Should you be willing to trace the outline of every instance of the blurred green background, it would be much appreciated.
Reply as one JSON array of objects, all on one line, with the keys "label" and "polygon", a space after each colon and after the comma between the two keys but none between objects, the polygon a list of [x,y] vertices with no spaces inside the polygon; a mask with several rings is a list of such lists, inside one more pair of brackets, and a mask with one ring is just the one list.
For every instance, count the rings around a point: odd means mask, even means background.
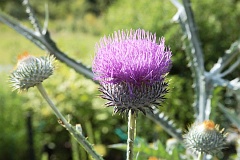
[{"label": "blurred green background", "polygon": [[[103,35],[107,35],[118,29],[132,29],[142,28],[156,33],[158,37],[165,36],[166,44],[171,47],[173,57],[173,66],[169,78],[170,84],[168,98],[159,109],[174,120],[178,127],[184,130],[190,124],[194,121],[194,111],[192,105],[194,101],[191,72],[182,46],[182,34],[180,26],[171,20],[177,10],[169,0],[137,0],[54,0],[42,1],[32,0],[31,3],[41,23],[43,24],[45,15],[45,3],[48,4],[50,17],[48,29],[59,48],[70,56],[90,66],[93,58],[95,45]],[[0,159],[16,160],[21,159],[29,159],[29,146],[27,128],[27,117],[32,117],[35,159],[45,160],[50,155],[52,160],[87,159],[87,154],[71,138],[67,131],[57,123],[56,118],[35,88],[31,88],[28,92],[18,93],[12,91],[7,81],[10,73],[16,63],[18,55],[26,51],[37,56],[45,55],[46,53],[4,24],[0,22],[0,87]],[[58,66],[53,76],[43,83],[50,96],[63,114],[70,117],[72,124],[80,123],[86,136],[100,154],[104,155],[104,159],[124,159],[125,153],[114,149],[109,149],[108,145],[127,142],[124,135],[127,131],[126,118],[119,115],[112,115],[112,109],[104,106],[105,101],[99,98],[98,86],[91,81],[76,73],[71,69],[58,62]],[[203,0],[192,2],[193,9],[204,53],[206,70],[209,70],[217,60],[232,43],[240,37],[240,0]],[[137,122],[137,135],[149,142],[160,140],[164,143],[170,136],[159,126],[155,124],[140,113]],[[226,89],[218,88],[214,92],[211,119],[223,127],[228,128],[230,124],[216,106],[219,101],[232,108],[236,107],[234,97],[224,95]],[[0,9],[11,15],[30,27],[25,10],[20,1],[14,0],[0,0]],[[239,70],[226,77],[230,79],[239,76]]]}]

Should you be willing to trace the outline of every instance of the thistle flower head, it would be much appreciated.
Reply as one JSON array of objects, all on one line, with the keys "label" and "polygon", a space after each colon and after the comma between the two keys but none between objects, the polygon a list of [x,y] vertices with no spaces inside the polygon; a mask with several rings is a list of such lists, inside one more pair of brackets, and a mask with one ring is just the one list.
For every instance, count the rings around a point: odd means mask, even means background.
[{"label": "thistle flower head", "polygon": [[215,124],[213,121],[207,120],[202,123],[198,124],[193,124],[189,129],[188,133],[187,133],[182,137],[184,137],[184,141],[186,145],[188,148],[193,150],[196,152],[200,152],[209,154],[213,155],[222,156],[222,154],[221,150],[226,147],[224,147],[227,134],[225,132],[224,134],[224,129],[220,130],[219,127],[219,125],[215,125]]},{"label": "thistle flower head", "polygon": [[10,80],[13,90],[17,90],[22,91],[27,90],[31,87],[33,87],[38,84],[42,82],[46,79],[53,74],[54,68],[54,64],[55,58],[52,56],[39,57],[39,58],[32,56],[27,53],[24,53],[18,57],[18,62],[15,68],[11,74],[10,76]]},{"label": "thistle flower head", "polygon": [[156,40],[156,35],[146,31],[139,29],[138,30],[122,31],[115,32],[112,36],[106,37],[106,36],[101,39],[99,44],[96,47],[96,55],[93,64],[93,71],[95,75],[95,79],[102,83],[108,83],[110,82],[115,83],[124,82],[133,84],[152,83],[163,80],[165,74],[169,72],[171,65],[171,51],[165,47],[165,41],[162,37],[158,43]]},{"label": "thistle flower head", "polygon": [[167,84],[164,80],[171,67],[171,53],[170,49],[165,47],[165,42],[164,38],[159,39],[159,42],[157,42],[156,34],[139,29],[137,30],[123,31],[125,30],[114,32],[113,36],[103,37],[96,46],[96,52],[92,67],[95,79],[99,81],[101,86],[99,90],[103,93],[101,97],[109,100],[106,106],[114,106],[114,112],[123,112],[131,109],[135,111],[139,110],[145,113],[146,108],[152,110],[152,105],[160,104],[160,101],[164,100],[164,95],[167,91]]}]

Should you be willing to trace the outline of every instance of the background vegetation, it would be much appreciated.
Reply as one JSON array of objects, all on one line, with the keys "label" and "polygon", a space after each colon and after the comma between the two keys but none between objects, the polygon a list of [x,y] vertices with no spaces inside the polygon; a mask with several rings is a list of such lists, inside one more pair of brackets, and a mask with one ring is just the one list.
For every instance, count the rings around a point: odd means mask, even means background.
[{"label": "background vegetation", "polygon": [[[94,46],[101,36],[109,34],[118,29],[143,28],[152,32],[156,32],[159,37],[164,36],[173,53],[173,67],[170,73],[170,91],[168,98],[160,109],[167,115],[174,120],[179,128],[185,129],[194,119],[192,104],[193,100],[192,82],[191,73],[187,65],[187,60],[182,47],[182,34],[179,25],[172,22],[172,18],[177,11],[173,5],[167,0],[156,1],[148,0],[103,0],[62,0],[36,1],[32,0],[31,2],[39,17],[43,22],[45,13],[44,4],[48,3],[50,18],[49,30],[60,48],[74,58],[90,66],[94,52]],[[16,63],[16,56],[26,51],[34,55],[44,55],[45,53],[30,42],[0,22],[0,32],[1,36],[0,43],[0,69],[1,73],[0,84],[0,125],[1,129],[0,136],[0,159],[29,159],[26,120],[28,113],[33,116],[34,148],[36,159],[47,159],[47,153],[51,155],[51,159],[77,159],[75,152],[80,150],[80,159],[86,159],[87,155],[79,146],[74,146],[67,131],[58,124],[56,119],[36,90],[32,87],[28,92],[20,94],[13,92],[6,81],[11,70]],[[97,85],[58,62],[58,68],[52,77],[44,83],[50,95],[63,113],[70,116],[73,123],[81,123],[83,131],[99,152],[103,154],[105,159],[117,159],[123,159],[126,153],[108,148],[109,145],[126,141],[126,118],[118,115],[112,115],[112,108],[104,108],[104,101],[97,97],[98,93]],[[203,48],[207,70],[211,67],[230,45],[234,41],[240,37],[240,0],[204,0],[192,2],[194,14]],[[157,125],[139,113],[137,128],[138,136],[144,138],[149,144],[159,139],[164,144],[170,136],[163,131],[161,127]],[[231,128],[227,121],[217,107],[217,102],[221,102],[232,108],[236,108],[235,98],[231,96],[224,96],[225,89],[218,88],[214,93],[213,102],[213,111],[210,118],[227,129]],[[20,1],[10,0],[1,0],[0,6],[2,10],[21,20],[28,26],[27,17]],[[234,73],[228,78],[239,77],[239,70]]]}]

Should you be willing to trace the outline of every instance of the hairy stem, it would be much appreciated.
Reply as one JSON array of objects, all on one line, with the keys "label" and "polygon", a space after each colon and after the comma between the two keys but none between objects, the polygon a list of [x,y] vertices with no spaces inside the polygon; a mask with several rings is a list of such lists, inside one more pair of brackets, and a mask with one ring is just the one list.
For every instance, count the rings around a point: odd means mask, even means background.
[{"label": "hairy stem", "polygon": [[53,103],[49,97],[48,96],[44,88],[41,83],[37,85],[37,87],[39,91],[43,97],[47,102],[53,111],[54,113],[61,122],[62,124],[73,136],[82,146],[94,159],[99,160],[103,160],[103,158],[99,155],[96,152],[93,148],[92,146],[81,133],[74,128],[72,126],[64,117]]},{"label": "hairy stem", "polygon": [[128,132],[127,147],[127,160],[133,160],[134,154],[134,139],[135,135],[136,123],[136,113],[131,110],[129,110],[128,117]]}]

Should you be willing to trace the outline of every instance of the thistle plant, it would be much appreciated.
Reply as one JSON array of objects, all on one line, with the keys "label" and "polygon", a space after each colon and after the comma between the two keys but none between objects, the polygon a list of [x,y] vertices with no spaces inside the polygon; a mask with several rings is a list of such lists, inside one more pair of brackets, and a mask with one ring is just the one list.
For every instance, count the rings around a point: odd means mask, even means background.
[{"label": "thistle plant", "polygon": [[[203,155],[210,154],[214,155],[225,147],[226,134],[224,130],[220,130],[218,125],[211,121],[212,101],[214,91],[216,87],[223,87],[237,97],[238,107],[240,103],[239,93],[240,89],[240,82],[239,77],[229,80],[227,76],[235,70],[239,68],[240,62],[240,39],[233,42],[227,51],[223,51],[223,55],[208,71],[205,66],[204,51],[198,33],[198,28],[195,22],[190,0],[183,0],[182,3],[177,0],[170,0],[178,10],[172,20],[180,24],[183,34],[183,44],[192,74],[194,90],[194,122],[187,133],[182,137],[181,132],[174,125],[173,121],[165,116],[156,106],[161,105],[168,90],[168,84],[166,77],[171,67],[171,52],[169,48],[165,47],[165,41],[163,37],[157,41],[156,35],[140,29],[136,30],[127,30],[117,31],[111,36],[102,38],[96,46],[96,53],[93,64],[92,70],[88,67],[70,57],[59,48],[51,37],[47,27],[48,21],[48,13],[46,10],[46,18],[43,28],[39,23],[28,0],[24,0],[24,5],[33,28],[29,28],[10,16],[0,11],[0,21],[12,28],[16,31],[24,36],[40,48],[46,51],[68,66],[73,69],[78,73],[100,84],[101,97],[107,100],[106,106],[113,107],[113,113],[128,114],[129,118],[128,129],[129,136],[127,153],[128,159],[133,159],[133,146],[137,114],[140,111],[157,124],[161,126],[168,134],[180,141],[184,138],[184,142],[187,147],[199,152],[199,159],[208,159]],[[25,56],[19,62],[18,66],[10,77],[12,83],[13,89],[21,91],[27,90],[31,87],[36,86],[44,96],[45,92],[42,88],[41,82],[48,78],[52,73],[54,66],[48,66],[42,67],[48,70],[35,70],[45,65],[45,61],[51,63],[54,59],[50,56],[43,58],[38,58]],[[57,116],[59,116],[64,125],[76,138],[88,150],[90,155],[96,155],[95,159],[101,159],[93,152],[91,146],[77,129],[73,128],[56,109],[48,97],[45,97]],[[220,103],[218,106],[235,127],[240,129],[239,112],[233,112]],[[26,68],[26,64],[31,64],[36,67]],[[240,146],[237,154],[240,155]],[[181,43],[179,38],[178,43]]]},{"label": "thistle plant", "polygon": [[166,47],[164,38],[159,39],[159,43],[157,40],[156,35],[141,29],[136,30],[116,31],[112,36],[104,37],[99,42],[96,47],[96,54],[93,63],[93,72],[95,75],[95,79],[99,81],[100,85],[99,91],[102,92],[101,97],[108,101],[105,105],[114,107],[114,113],[122,113],[120,114],[128,113],[128,131],[127,160],[133,160],[133,155],[134,138],[136,123],[136,117],[138,110],[145,114],[148,110],[153,111],[153,106],[160,105],[164,98],[164,96],[167,92],[168,83],[166,81],[166,76],[171,67],[171,53],[170,49]]},{"label": "thistle plant", "polygon": [[99,155],[98,155],[91,145],[82,134],[81,128],[79,128],[79,124],[76,125],[76,128],[71,125],[65,118],[58,109],[53,103],[47,94],[42,84],[43,81],[47,79],[52,75],[55,68],[55,59],[53,56],[37,57],[32,56],[27,53],[24,53],[18,57],[18,62],[15,68],[11,74],[10,77],[10,81],[13,88],[13,90],[18,90],[19,92],[26,91],[30,88],[36,86],[39,91],[43,97],[47,102],[56,116],[57,116],[59,123],[69,131],[74,137],[83,147],[94,159],[98,159],[100,160],[103,158]]}]

